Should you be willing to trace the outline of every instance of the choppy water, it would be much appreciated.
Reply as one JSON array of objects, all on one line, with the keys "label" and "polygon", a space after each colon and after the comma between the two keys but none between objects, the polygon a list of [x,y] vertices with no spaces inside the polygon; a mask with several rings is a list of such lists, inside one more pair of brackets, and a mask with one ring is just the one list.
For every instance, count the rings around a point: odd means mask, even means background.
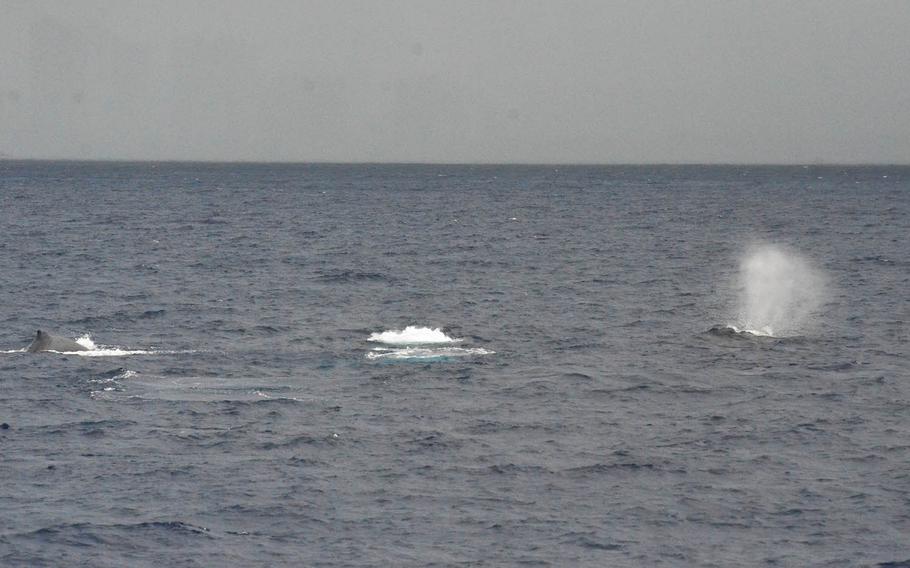
[{"label": "choppy water", "polygon": [[[0,162],[0,423],[0,564],[11,566],[859,566],[910,561],[910,389],[908,284],[910,280],[910,168],[327,166],[31,163]],[[787,338],[706,331],[738,322],[741,260],[754,242],[780,246],[811,263],[827,279],[823,301]],[[94,342],[95,350],[82,355],[23,353],[37,328]],[[435,341],[401,340],[408,325]]]}]

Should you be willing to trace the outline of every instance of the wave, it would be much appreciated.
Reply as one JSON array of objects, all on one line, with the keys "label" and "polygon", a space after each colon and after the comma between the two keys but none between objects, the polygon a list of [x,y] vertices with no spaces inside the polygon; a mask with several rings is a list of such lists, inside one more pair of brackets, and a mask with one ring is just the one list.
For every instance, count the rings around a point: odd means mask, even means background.
[{"label": "wave", "polygon": [[119,380],[129,379],[138,376],[139,373],[135,371],[127,369],[121,367],[113,370],[102,373],[95,379],[90,380],[89,382],[96,383],[104,383],[115,382]]},{"label": "wave", "polygon": [[434,328],[414,326],[408,326],[403,330],[389,330],[377,333],[372,333],[367,341],[396,345],[415,345],[438,344],[460,343],[464,340],[460,338],[453,338],[447,335],[439,328]]},{"label": "wave", "polygon": [[211,539],[208,528],[187,523],[179,520],[173,521],[149,521],[134,523],[123,523],[101,524],[86,522],[59,524],[45,527],[29,532],[17,534],[13,536],[29,538],[39,538],[43,541],[50,537],[59,538],[65,534],[64,540],[79,545],[87,545],[94,544],[103,539],[100,535],[115,532],[121,535],[136,533],[146,537],[148,532],[165,533],[180,533],[196,535]]},{"label": "wave", "polygon": [[380,273],[356,271],[348,270],[334,271],[325,273],[315,277],[316,281],[324,283],[337,284],[368,282],[390,282],[393,280],[385,275]]},{"label": "wave", "polygon": [[399,349],[375,348],[366,354],[366,358],[373,360],[383,359],[402,360],[443,360],[451,358],[479,356],[495,354],[494,351],[482,348],[440,347],[407,347]]}]

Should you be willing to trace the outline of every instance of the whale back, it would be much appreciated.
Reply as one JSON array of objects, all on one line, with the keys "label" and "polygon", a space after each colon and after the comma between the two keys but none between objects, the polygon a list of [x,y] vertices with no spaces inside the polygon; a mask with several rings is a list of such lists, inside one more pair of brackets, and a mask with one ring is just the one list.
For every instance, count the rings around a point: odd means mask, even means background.
[{"label": "whale back", "polygon": [[46,351],[72,352],[77,351],[88,351],[86,347],[72,340],[63,337],[55,336],[41,330],[38,330],[35,338],[27,348],[27,351],[32,353]]}]

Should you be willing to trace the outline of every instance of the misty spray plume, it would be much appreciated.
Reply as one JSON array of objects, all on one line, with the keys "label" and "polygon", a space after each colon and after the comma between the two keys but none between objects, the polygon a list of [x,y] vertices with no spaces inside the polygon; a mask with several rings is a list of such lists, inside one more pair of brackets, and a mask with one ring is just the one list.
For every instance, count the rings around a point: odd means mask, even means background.
[{"label": "misty spray plume", "polygon": [[757,335],[783,336],[803,334],[811,322],[811,318],[824,300],[825,279],[822,273],[799,255],[772,245],[763,245],[751,248],[741,262],[739,278],[740,299],[738,329]]}]

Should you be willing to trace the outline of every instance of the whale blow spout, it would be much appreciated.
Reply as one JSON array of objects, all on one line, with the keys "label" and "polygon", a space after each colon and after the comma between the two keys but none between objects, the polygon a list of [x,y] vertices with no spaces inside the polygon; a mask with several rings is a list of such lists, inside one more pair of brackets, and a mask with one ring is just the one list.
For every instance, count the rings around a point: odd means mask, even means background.
[{"label": "whale blow spout", "polygon": [[826,278],[822,272],[801,256],[784,248],[772,245],[761,245],[751,250],[740,265],[740,306],[737,327],[756,335],[790,336],[803,334],[813,323],[818,310],[825,298]]},{"label": "whale blow spout", "polygon": [[33,353],[48,351],[65,352],[87,351],[89,349],[73,340],[62,337],[55,336],[41,330],[38,330],[35,338],[25,351]]}]

